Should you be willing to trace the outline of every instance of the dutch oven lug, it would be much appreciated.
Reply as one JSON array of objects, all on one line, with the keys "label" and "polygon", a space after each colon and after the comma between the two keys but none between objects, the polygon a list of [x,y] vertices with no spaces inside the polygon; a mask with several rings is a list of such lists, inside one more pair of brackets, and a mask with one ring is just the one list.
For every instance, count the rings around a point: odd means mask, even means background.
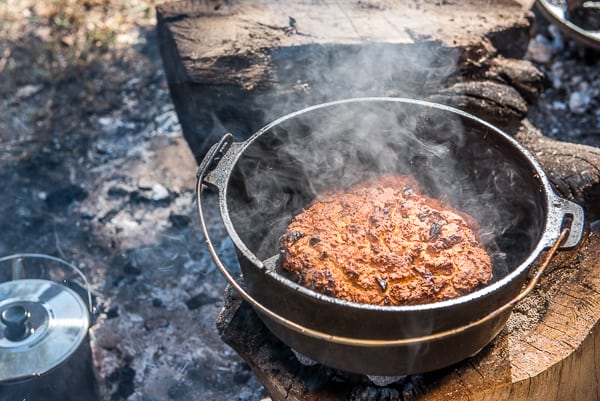
[{"label": "dutch oven lug", "polygon": [[[233,135],[230,133],[226,133],[219,141],[211,147],[197,169],[197,180],[203,184],[218,189],[223,188],[219,184],[225,180],[222,180],[224,172],[228,171],[230,165],[225,162],[226,156],[232,147],[243,144],[233,142]],[[228,160],[233,160],[234,158],[229,157]],[[237,154],[237,152],[230,152],[233,153]]]},{"label": "dutch oven lug", "polygon": [[545,233],[544,243],[546,248],[552,247],[561,233],[561,230],[566,227],[570,229],[569,235],[559,249],[567,249],[575,247],[580,241],[584,230],[584,212],[581,206],[571,201],[552,194],[552,199],[550,203],[549,218],[550,223]]},{"label": "dutch oven lug", "polygon": [[[227,278],[228,272],[226,267],[221,263],[217,253],[212,245],[204,218],[202,203],[202,196],[203,184],[218,191],[221,202],[225,202],[225,197],[224,193],[227,180],[227,173],[235,163],[237,154],[241,151],[244,143],[234,143],[232,134],[227,132],[220,140],[220,141],[211,147],[202,161],[199,166],[196,175],[196,191],[197,209],[203,234],[212,257],[222,274]],[[263,263],[259,260],[248,250],[242,247],[249,257],[259,268],[263,268]],[[231,224],[230,220],[223,222]]]}]

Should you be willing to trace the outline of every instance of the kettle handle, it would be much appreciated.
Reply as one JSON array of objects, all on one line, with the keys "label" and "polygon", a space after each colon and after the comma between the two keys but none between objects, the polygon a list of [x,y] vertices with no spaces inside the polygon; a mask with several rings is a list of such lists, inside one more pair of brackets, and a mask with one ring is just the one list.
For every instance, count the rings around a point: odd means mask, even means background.
[{"label": "kettle handle", "polygon": [[[95,318],[98,311],[92,293],[91,286],[82,271],[72,264],[62,259],[50,255],[34,253],[19,253],[1,257],[0,258],[0,263],[9,261],[13,261],[12,270],[13,279],[21,279],[23,274],[22,259],[30,259],[49,260],[57,263],[73,271],[80,278],[86,293],[84,301],[87,303],[88,310],[90,317]],[[78,294],[83,298],[82,294]]]}]

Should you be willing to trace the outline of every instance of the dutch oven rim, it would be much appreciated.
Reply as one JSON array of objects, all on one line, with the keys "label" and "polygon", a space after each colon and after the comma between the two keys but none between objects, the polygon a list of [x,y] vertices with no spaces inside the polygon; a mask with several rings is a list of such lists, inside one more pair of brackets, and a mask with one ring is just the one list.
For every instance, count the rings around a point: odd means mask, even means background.
[{"label": "dutch oven rim", "polygon": [[[307,297],[331,304],[363,310],[371,310],[381,312],[410,312],[442,310],[462,304],[466,304],[500,291],[522,275],[539,258],[543,251],[550,248],[558,237],[564,217],[569,214],[577,214],[576,208],[582,208],[578,205],[557,195],[554,191],[546,174],[530,152],[521,145],[518,141],[487,121],[456,108],[438,103],[423,100],[399,97],[358,97],[338,100],[317,104],[279,117],[257,131],[244,141],[232,143],[237,147],[236,152],[226,152],[221,161],[227,159],[227,167],[217,179],[216,186],[219,192],[219,207],[225,228],[236,248],[258,268],[277,281]],[[247,149],[262,135],[283,122],[313,111],[339,105],[362,102],[389,102],[420,106],[452,113],[484,126],[492,131],[519,151],[535,171],[544,191],[544,223],[538,242],[526,258],[507,275],[495,282],[468,294],[447,300],[415,305],[378,305],[353,302],[322,294],[299,284],[274,271],[265,268],[265,264],[250,250],[239,236],[230,218],[227,193],[229,181],[234,167]],[[561,250],[576,246],[582,235],[583,225],[578,223],[578,227],[572,227],[571,232]],[[582,213],[573,220],[572,226],[576,225],[577,217],[583,221]],[[549,227],[550,223],[557,220],[559,227]]]}]

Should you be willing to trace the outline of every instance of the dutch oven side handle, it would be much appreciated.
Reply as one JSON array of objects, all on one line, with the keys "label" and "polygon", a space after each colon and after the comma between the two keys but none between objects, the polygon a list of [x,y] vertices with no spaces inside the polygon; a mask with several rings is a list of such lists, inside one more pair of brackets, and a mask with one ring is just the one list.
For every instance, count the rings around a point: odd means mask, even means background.
[{"label": "dutch oven side handle", "polygon": [[[210,148],[201,162],[198,168],[196,176],[199,185],[207,185],[216,189],[221,190],[220,184],[222,183],[221,177],[223,176],[223,172],[228,170],[229,164],[225,162],[226,156],[231,147],[234,146],[233,139],[233,135],[230,133],[226,133],[221,139]],[[229,158],[230,162],[234,158]]]},{"label": "dutch oven side handle", "polygon": [[582,207],[576,203],[563,198],[551,192],[550,200],[548,226],[543,240],[546,248],[550,248],[556,241],[560,234],[562,229],[566,227],[570,229],[569,235],[559,249],[567,249],[575,247],[581,240],[584,229],[584,212]]},{"label": "dutch oven side handle", "polygon": [[[212,258],[223,275],[227,278],[228,272],[226,267],[221,263],[210,238],[204,216],[202,204],[202,193],[204,185],[216,191],[217,190],[222,201],[225,199],[225,190],[230,172],[245,144],[244,142],[233,142],[233,134],[227,133],[220,140],[220,141],[211,147],[198,167],[196,178],[196,197],[197,209],[202,232]],[[230,232],[229,234],[237,245],[255,265],[262,269],[264,265],[255,255],[246,248],[235,232]],[[222,216],[223,220],[226,225],[232,225],[228,216]]]}]

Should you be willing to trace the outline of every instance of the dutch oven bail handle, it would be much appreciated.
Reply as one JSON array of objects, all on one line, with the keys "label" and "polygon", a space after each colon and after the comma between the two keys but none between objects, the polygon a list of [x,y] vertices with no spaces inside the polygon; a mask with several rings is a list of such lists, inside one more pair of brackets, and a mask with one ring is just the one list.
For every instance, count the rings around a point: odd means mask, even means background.
[{"label": "dutch oven bail handle", "polygon": [[[202,231],[210,254],[218,269],[235,291],[260,314],[289,329],[314,338],[343,345],[369,347],[390,347],[415,344],[435,340],[441,340],[464,332],[498,317],[503,313],[511,309],[531,292],[538,282],[558,249],[562,247],[574,246],[581,236],[583,228],[583,216],[580,206],[555,196],[552,213],[555,218],[561,218],[560,222],[567,216],[572,216],[571,224],[563,224],[546,236],[545,242],[550,248],[547,252],[543,261],[528,283],[516,297],[478,320],[459,327],[423,336],[388,340],[352,338],[328,334],[302,325],[292,321],[272,311],[253,298],[233,276],[220,259],[209,235],[202,207],[202,188],[209,173],[217,167],[233,143],[233,138],[232,134],[227,134],[216,144],[212,146],[198,168],[196,186],[197,208]],[[216,182],[207,182],[213,186],[218,186]],[[223,188],[218,188],[221,196]],[[570,245],[574,239],[578,239],[574,244]]]}]

